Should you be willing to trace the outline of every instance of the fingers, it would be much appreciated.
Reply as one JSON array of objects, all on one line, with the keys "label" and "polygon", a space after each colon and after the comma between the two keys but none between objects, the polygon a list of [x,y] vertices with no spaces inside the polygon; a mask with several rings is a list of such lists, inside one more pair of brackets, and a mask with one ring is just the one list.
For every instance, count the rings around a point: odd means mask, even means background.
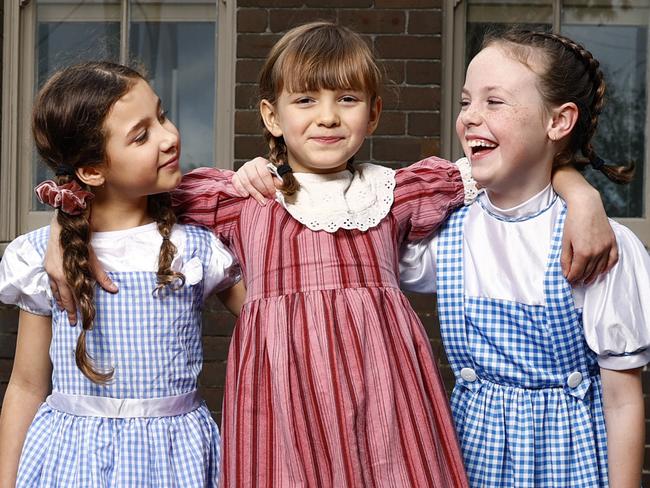
[{"label": "fingers", "polygon": [[562,249],[560,262],[563,275],[568,279],[568,276],[570,272],[572,259],[573,259],[573,249],[569,239],[565,232],[562,239]]},{"label": "fingers", "polygon": [[268,169],[265,164],[263,165],[258,164],[254,167],[257,176],[259,180],[258,190],[262,192],[267,197],[271,198],[275,195],[276,187],[274,183],[274,179],[276,179]]},{"label": "fingers", "polygon": [[604,255],[596,260],[594,260],[594,264],[590,273],[586,275],[583,281],[586,286],[592,283],[604,272],[605,272],[608,260],[608,255]]},{"label": "fingers", "polygon": [[265,197],[261,194],[251,182],[248,174],[244,171],[241,170],[236,173],[239,177],[239,182],[242,188],[248,195],[256,200],[262,206],[266,205],[267,201]]},{"label": "fingers", "polygon": [[51,280],[50,285],[53,296],[58,306],[66,312],[68,317],[69,323],[72,325],[76,325],[77,319],[76,305],[73,294],[67,284],[68,283],[63,282],[60,287],[57,282]]},{"label": "fingers", "polygon": [[250,195],[246,189],[245,189],[241,183],[241,179],[238,173],[235,173],[233,176],[231,181],[233,186],[240,196],[244,198],[249,197]]},{"label": "fingers", "polygon": [[584,256],[580,255],[574,254],[566,278],[572,285],[581,285],[581,279],[584,275],[584,271],[588,264],[587,260]]},{"label": "fingers", "polygon": [[91,270],[91,272],[98,284],[106,291],[112,293],[118,293],[118,287],[113,283],[111,279],[105,271],[102,266],[91,247],[89,255],[89,263]]},{"label": "fingers", "polygon": [[608,258],[606,267],[605,272],[606,272],[612,269],[614,265],[618,262],[619,256],[618,250],[618,246],[614,246],[610,251]]}]

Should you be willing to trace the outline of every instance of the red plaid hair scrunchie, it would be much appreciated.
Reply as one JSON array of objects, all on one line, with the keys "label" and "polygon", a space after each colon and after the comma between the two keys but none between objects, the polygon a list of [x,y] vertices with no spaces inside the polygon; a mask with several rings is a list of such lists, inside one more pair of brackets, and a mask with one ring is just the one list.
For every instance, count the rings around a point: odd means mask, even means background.
[{"label": "red plaid hair scrunchie", "polygon": [[65,213],[72,215],[77,215],[83,213],[87,206],[87,202],[94,198],[93,193],[83,190],[76,180],[59,186],[53,180],[46,180],[35,187],[34,190],[39,201],[56,209],[59,209]]}]

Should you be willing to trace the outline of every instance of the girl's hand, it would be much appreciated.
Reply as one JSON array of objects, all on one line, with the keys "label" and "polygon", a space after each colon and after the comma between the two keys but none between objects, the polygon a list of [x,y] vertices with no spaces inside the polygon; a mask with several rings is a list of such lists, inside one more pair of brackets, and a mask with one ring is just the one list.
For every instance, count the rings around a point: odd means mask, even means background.
[{"label": "girl's hand", "polygon": [[563,234],[561,263],[563,272],[569,282],[576,285],[591,283],[601,274],[610,270],[618,260],[618,249],[615,236],[604,210],[603,204],[597,191],[587,197],[583,204],[568,204],[568,211]]},{"label": "girl's hand", "polygon": [[233,175],[232,184],[242,197],[253,197],[261,205],[266,205],[267,201],[265,197],[272,198],[274,197],[276,189],[282,187],[282,180],[274,176],[267,167],[269,161],[261,157],[258,157],[246,163]]},{"label": "girl's hand", "polygon": [[[45,270],[48,275],[53,296],[59,307],[66,310],[70,324],[75,325],[77,321],[77,317],[76,304],[73,293],[66,280],[63,265],[62,250],[60,246],[60,236],[61,228],[55,216],[53,216],[50,226],[50,235],[48,241],[44,262],[44,266]],[[91,247],[89,257],[92,273],[99,285],[108,292],[115,293],[119,290],[103,269]]]}]

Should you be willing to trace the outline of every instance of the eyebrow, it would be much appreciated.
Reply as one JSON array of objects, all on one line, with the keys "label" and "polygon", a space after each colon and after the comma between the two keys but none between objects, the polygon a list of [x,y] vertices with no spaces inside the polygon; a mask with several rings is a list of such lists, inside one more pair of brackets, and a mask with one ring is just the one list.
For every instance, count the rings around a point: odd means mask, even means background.
[{"label": "eyebrow", "polygon": [[[149,123],[150,117],[144,117],[132,126],[130,130],[127,133],[127,138],[131,136],[134,132],[138,131],[141,128]],[[161,105],[161,99],[157,97],[157,112],[160,112]]]},{"label": "eyebrow", "polygon": [[[513,93],[505,88],[504,88],[500,86],[494,86],[490,85],[492,86],[487,86],[483,88],[483,91],[488,92],[498,91],[502,91],[510,95],[513,95]],[[469,94],[469,90],[467,90],[464,86],[461,91],[462,94]]]}]

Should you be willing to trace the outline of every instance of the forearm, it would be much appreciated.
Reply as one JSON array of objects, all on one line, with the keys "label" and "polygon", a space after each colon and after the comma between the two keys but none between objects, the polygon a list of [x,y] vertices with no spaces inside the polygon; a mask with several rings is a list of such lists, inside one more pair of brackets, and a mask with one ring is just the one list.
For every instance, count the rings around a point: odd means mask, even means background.
[{"label": "forearm", "polygon": [[246,288],[242,281],[240,281],[230,288],[220,292],[217,295],[224,305],[231,313],[237,317],[239,316],[246,297]]},{"label": "forearm", "polygon": [[21,452],[28,429],[47,392],[39,392],[27,387],[10,382],[6,391],[0,416],[0,488],[15,487],[16,478]]},{"label": "forearm", "polygon": [[599,192],[572,166],[563,166],[554,170],[552,177],[552,185],[555,191],[562,199],[570,204],[573,203],[582,205],[587,204],[592,205],[596,205],[600,208],[603,208],[602,201]]},{"label": "forearm", "polygon": [[640,370],[620,372],[616,371],[602,370],[603,382],[603,397],[607,436],[609,483],[610,488],[638,488],[641,483],[641,474],[643,463],[645,431],[644,404],[640,376]]},{"label": "forearm", "polygon": [[609,487],[614,488],[621,488],[625,487],[638,488],[641,483],[641,474],[643,463],[645,428],[643,402],[636,404],[631,404],[606,413],[606,423],[608,435],[608,442]]}]

